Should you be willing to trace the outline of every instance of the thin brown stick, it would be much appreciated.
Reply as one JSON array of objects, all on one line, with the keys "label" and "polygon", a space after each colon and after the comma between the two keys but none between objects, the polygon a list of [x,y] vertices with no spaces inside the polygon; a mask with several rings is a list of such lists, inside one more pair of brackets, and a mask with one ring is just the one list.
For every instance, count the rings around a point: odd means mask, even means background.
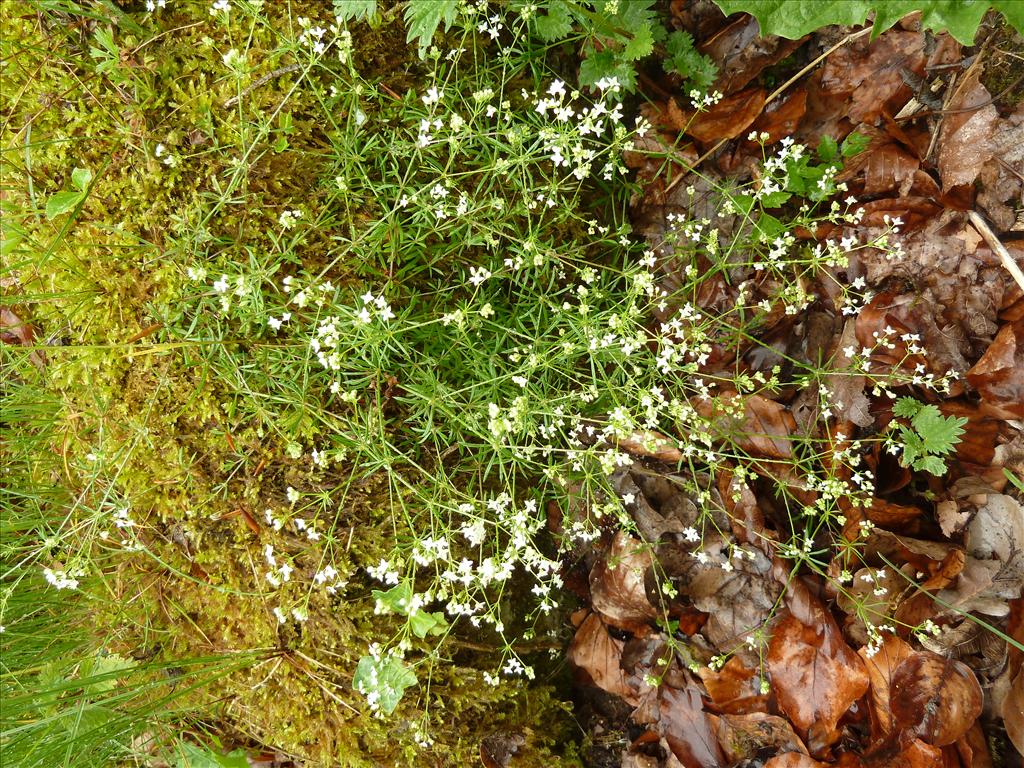
[{"label": "thin brown stick", "polygon": [[296,63],[281,67],[261,77],[247,87],[239,94],[227,100],[224,104],[224,108],[231,108],[257,88],[282,75],[297,71],[303,69],[301,64]]},{"label": "thin brown stick", "polygon": [[1024,273],[1010,255],[1008,250],[996,236],[981,216],[976,211],[969,211],[968,218],[995,253],[999,255],[1001,262],[1022,290],[1024,292]]}]

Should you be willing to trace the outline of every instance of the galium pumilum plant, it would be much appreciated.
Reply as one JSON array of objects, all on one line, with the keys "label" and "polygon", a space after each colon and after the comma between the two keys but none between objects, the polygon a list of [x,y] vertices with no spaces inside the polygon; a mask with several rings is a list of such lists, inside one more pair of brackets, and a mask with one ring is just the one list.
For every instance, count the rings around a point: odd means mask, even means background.
[{"label": "galium pumilum plant", "polygon": [[[485,632],[502,658],[481,680],[536,675],[524,648],[553,629],[561,597],[559,548],[594,539],[611,526],[634,530],[629,496],[616,493],[614,479],[643,453],[669,445],[681,455],[677,469],[700,504],[710,505],[715,475],[730,472],[737,492],[765,470],[791,473],[819,496],[809,509],[780,486],[790,525],[778,552],[850,593],[859,544],[839,538],[846,504],[865,504],[873,479],[860,465],[865,443],[831,430],[833,412],[842,408],[828,387],[837,375],[865,376],[877,396],[895,396],[897,388],[946,386],[946,375],[871,367],[872,347],[853,349],[829,361],[777,355],[772,365],[716,370],[707,361],[749,348],[772,323],[825,300],[843,316],[855,316],[873,297],[863,282],[841,280],[850,252],[868,248],[898,253],[887,232],[873,239],[804,244],[794,233],[823,224],[857,223],[860,213],[836,180],[843,158],[858,146],[825,142],[813,153],[788,139],[766,149],[759,178],[738,188],[719,189],[721,219],[675,215],[663,243],[645,244],[630,228],[626,211],[630,186],[621,154],[651,127],[622,104],[623,80],[605,75],[583,90],[546,66],[542,46],[531,35],[531,16],[469,4],[456,9],[450,50],[428,47],[424,87],[401,94],[363,78],[353,63],[350,34],[338,20],[299,19],[281,51],[300,65],[292,88],[311,92],[325,130],[324,168],[308,181],[314,193],[268,212],[270,247],[255,249],[214,232],[217,213],[241,201],[252,162],[288,150],[287,99],[237,132],[238,162],[202,206],[172,220],[168,249],[184,286],[178,302],[163,308],[166,333],[189,359],[235,392],[229,411],[280,442],[284,456],[308,462],[312,480],[268,501],[259,516],[267,531],[256,580],[280,625],[307,626],[313,594],[341,602],[369,593],[391,639],[369,645],[352,674],[370,709],[388,715],[416,682],[427,684],[451,633]],[[348,488],[329,481],[338,465],[388,476],[393,547],[372,560],[350,563],[334,518]],[[788,458],[767,458],[752,451],[740,429],[747,402],[795,385],[818,390],[817,428],[792,433]],[[702,543],[717,530],[716,515],[706,514],[684,534],[694,558],[729,570],[742,547],[710,555]],[[97,474],[117,536],[130,536],[135,523],[114,471]],[[224,77],[236,80],[241,101],[247,65],[244,36],[223,56]],[[171,174],[193,161],[184,146],[159,143],[152,157]],[[72,559],[45,554],[52,589],[73,589],[79,573],[48,564]],[[731,289],[729,305],[701,306],[700,288],[714,279]],[[841,541],[851,568],[830,577],[828,539]],[[546,531],[549,505],[568,512],[560,541]],[[861,613],[874,642],[888,618],[868,605]],[[895,332],[876,337],[876,346],[901,344],[918,357],[924,350]],[[243,7],[218,1],[212,12],[226,23],[238,18]],[[762,647],[765,628],[750,627],[747,645]],[[710,105],[717,96],[697,94],[695,108]],[[825,297],[812,286],[824,280],[832,287]],[[255,25],[259,5],[243,8]]]},{"label": "galium pumilum plant", "polygon": [[[636,460],[622,442],[658,447],[666,440],[681,453],[680,472],[706,479],[727,468],[742,484],[767,466],[786,467],[819,496],[811,509],[780,489],[793,525],[779,551],[797,564],[828,575],[817,540],[842,530],[844,503],[866,504],[874,479],[860,464],[863,445],[827,428],[837,404],[825,383],[834,375],[865,375],[876,394],[893,396],[898,386],[944,387],[947,376],[871,369],[871,348],[850,350],[842,371],[829,361],[791,359],[784,379],[780,365],[725,374],[704,368],[710,355],[747,348],[778,315],[796,315],[823,298],[808,286],[831,280],[835,311],[853,317],[873,296],[861,280],[848,285],[837,278],[856,249],[892,249],[889,231],[872,240],[800,244],[795,230],[860,221],[856,201],[832,202],[844,189],[836,180],[843,158],[859,150],[858,136],[839,146],[827,140],[813,153],[787,138],[766,154],[758,180],[720,193],[722,217],[740,221],[727,232],[714,220],[673,216],[665,242],[649,249],[630,229],[624,209],[628,183],[621,153],[650,128],[621,105],[622,83],[607,77],[584,93],[547,70],[535,54],[523,16],[496,17],[477,5],[460,10],[457,45],[450,50],[428,49],[429,78],[422,91],[388,95],[362,79],[347,60],[328,66],[331,43],[312,55],[335,79],[320,92],[329,115],[347,115],[332,135],[335,166],[317,183],[332,189],[318,209],[286,208],[278,222],[288,255],[261,276],[227,262],[192,271],[192,306],[261,339],[292,378],[305,381],[319,435],[295,435],[292,444],[318,469],[352,461],[367,472],[386,471],[393,489],[394,550],[365,567],[378,612],[399,617],[391,643],[371,646],[353,681],[374,709],[387,715],[417,679],[415,667],[435,659],[446,635],[464,626],[486,629],[504,658],[487,680],[535,673],[516,647],[546,629],[544,617],[558,607],[561,579],[556,544],[545,534],[547,504],[591,511],[567,522],[563,546],[597,537],[604,525],[631,527],[630,502],[614,492],[611,478]],[[736,428],[746,401],[794,385],[817,388],[825,439],[796,432],[788,460],[751,454]],[[362,225],[334,233],[328,265],[303,266],[302,234],[359,211]],[[317,489],[289,489],[287,505],[266,510],[268,524],[313,535],[326,524],[300,511]],[[714,278],[736,289],[735,303],[709,311],[696,304],[700,286]],[[309,587],[341,594],[362,576],[324,564]],[[267,545],[265,579],[272,592],[296,571]],[[282,604],[274,610],[281,623],[306,620],[303,606]],[[508,599],[513,588],[535,594],[533,609]],[[687,537],[704,563],[702,525]],[[662,287],[664,269],[682,276],[671,293]],[[319,42],[343,33],[310,23]],[[354,274],[333,276],[340,263],[355,265]],[[716,99],[697,95],[698,108]],[[885,623],[871,614],[869,628]]]}]

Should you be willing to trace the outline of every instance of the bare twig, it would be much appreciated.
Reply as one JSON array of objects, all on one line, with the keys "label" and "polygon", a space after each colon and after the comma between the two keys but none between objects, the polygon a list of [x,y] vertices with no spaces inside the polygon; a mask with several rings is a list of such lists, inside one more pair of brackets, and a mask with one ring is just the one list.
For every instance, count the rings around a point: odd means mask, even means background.
[{"label": "bare twig", "polygon": [[[833,53],[849,43],[870,33],[872,28],[871,26],[850,34],[821,54],[795,74],[768,96],[765,101],[765,107],[785,92],[790,87]],[[729,139],[724,138],[719,141],[690,166],[691,170],[695,169],[723,146]],[[666,195],[686,177],[683,173],[667,186],[665,190]]]},{"label": "bare twig", "polygon": [[978,213],[974,211],[969,211],[968,218],[995,253],[999,255],[1001,262],[1022,290],[1024,292],[1024,273],[1010,255],[1008,250],[997,237]]},{"label": "bare twig", "polygon": [[247,87],[239,94],[227,100],[224,104],[224,108],[230,108],[234,106],[242,99],[249,95],[252,91],[273,79],[289,73],[297,71],[302,69],[302,64],[294,63],[274,70],[258,79]]}]

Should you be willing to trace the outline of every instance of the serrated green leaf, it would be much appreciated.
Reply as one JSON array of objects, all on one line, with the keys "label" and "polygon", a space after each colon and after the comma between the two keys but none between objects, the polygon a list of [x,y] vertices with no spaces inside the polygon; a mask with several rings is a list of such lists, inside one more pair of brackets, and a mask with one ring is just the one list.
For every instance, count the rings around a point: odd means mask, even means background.
[{"label": "serrated green leaf", "polygon": [[864,151],[870,143],[870,138],[864,134],[855,132],[848,135],[841,144],[841,152],[844,158],[850,158]]},{"label": "serrated green leaf", "polygon": [[914,467],[916,470],[928,472],[933,475],[940,476],[944,475],[946,471],[946,466],[944,461],[940,457],[929,455],[922,457],[916,461]]},{"label": "serrated green leaf", "polygon": [[1011,24],[1019,30],[1024,23],[1024,2],[1018,0],[876,0],[714,0],[726,15],[743,12],[751,13],[757,20],[762,34],[796,39],[828,25],[862,25],[873,15],[873,37],[889,28],[909,13],[921,10],[923,27],[939,32],[947,31],[962,44],[972,44],[980,22],[989,7],[994,7],[1004,13]]},{"label": "serrated green leaf", "polygon": [[538,37],[545,42],[553,42],[567,37],[572,31],[572,18],[564,0],[551,0],[546,6],[547,13],[535,16],[535,27]]},{"label": "serrated green leaf", "polygon": [[84,197],[84,193],[80,191],[70,190],[55,193],[47,201],[45,212],[47,219],[53,219],[58,216],[64,214],[73,210]]},{"label": "serrated green leaf", "polygon": [[334,0],[333,5],[334,15],[343,22],[351,20],[358,20],[371,17],[375,15],[377,10],[377,0]]},{"label": "serrated green leaf", "polygon": [[943,454],[953,450],[963,432],[963,427],[967,422],[967,418],[943,417],[937,407],[933,405],[923,405],[912,420],[914,428],[920,436],[924,445],[924,452],[931,454]]},{"label": "serrated green leaf", "polygon": [[443,21],[445,32],[453,25],[456,19],[459,5],[459,0],[408,0],[404,13],[404,19],[407,30],[407,42],[417,42],[419,57],[424,58],[433,38],[434,34]]},{"label": "serrated green leaf", "polygon": [[653,34],[650,26],[644,26],[637,29],[633,37],[625,44],[622,54],[624,59],[631,61],[635,61],[643,58],[649,55],[653,50]]},{"label": "serrated green leaf", "polygon": [[372,597],[376,601],[378,608],[385,608],[392,612],[403,614],[407,613],[409,603],[412,596],[412,587],[409,582],[403,581],[389,590],[385,591],[377,590],[372,590]]},{"label": "serrated green leaf", "polygon": [[899,418],[911,418],[918,413],[921,407],[921,403],[913,398],[905,397],[900,397],[895,403],[893,407],[893,415]]}]

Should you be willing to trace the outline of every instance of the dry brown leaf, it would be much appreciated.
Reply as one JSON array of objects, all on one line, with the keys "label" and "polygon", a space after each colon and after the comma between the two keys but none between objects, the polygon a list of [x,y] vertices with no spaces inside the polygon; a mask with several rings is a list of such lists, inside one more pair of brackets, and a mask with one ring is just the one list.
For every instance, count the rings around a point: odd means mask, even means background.
[{"label": "dry brown leaf", "polygon": [[764,106],[766,95],[762,88],[754,87],[727,96],[717,103],[693,115],[686,129],[686,133],[704,144],[711,144],[723,139],[729,139],[744,134],[761,112]]},{"label": "dry brown leaf", "polygon": [[826,768],[827,764],[818,761],[804,754],[795,752],[789,752],[781,755],[777,755],[771,758],[764,764],[764,768]]},{"label": "dry brown leaf", "polygon": [[[791,438],[797,427],[794,418],[784,405],[756,394],[742,396],[733,391],[725,391],[716,399],[705,399],[697,401],[696,408],[701,415],[713,420],[719,430],[737,442],[740,448],[755,456],[778,459],[789,459],[792,455]],[[743,411],[742,419],[729,415],[728,411],[736,411],[738,405]]]},{"label": "dry brown leaf", "polygon": [[768,649],[768,663],[772,685],[781,708],[805,738],[812,755],[821,755],[838,737],[836,726],[840,718],[869,688],[869,679],[862,660],[843,640],[841,631],[824,606],[818,605],[819,620],[814,626],[805,624],[788,611],[776,626]]},{"label": "dry brown leaf", "polygon": [[678,689],[664,686],[658,692],[660,714],[659,729],[674,754],[686,768],[720,768],[723,764],[721,751],[713,728],[708,716],[704,711],[701,696],[695,688]]},{"label": "dry brown leaf", "polygon": [[652,556],[648,546],[620,531],[615,536],[609,549],[594,566],[590,574],[591,604],[610,624],[633,631],[657,616],[657,612],[647,598],[644,584],[646,571],[652,566]]},{"label": "dry brown leaf", "polygon": [[482,741],[480,747],[480,757],[485,768],[508,768],[521,748],[527,744],[524,734],[511,732],[498,732],[486,736]]},{"label": "dry brown leaf", "polygon": [[946,746],[954,743],[969,730],[982,711],[983,696],[981,687],[971,669],[961,662],[928,652],[916,652],[904,660],[893,673],[890,685],[890,708],[894,728],[911,734],[933,746]]},{"label": "dry brown leaf", "polygon": [[[659,550],[659,561],[682,595],[690,597],[694,606],[710,615],[702,632],[712,644],[727,653],[750,632],[760,626],[768,619],[781,591],[781,586],[770,577],[772,565],[761,551],[747,547],[748,557],[734,557],[731,546],[719,537],[707,534],[701,550],[708,559],[703,563],[688,552],[673,548],[664,547]],[[721,563],[730,562],[731,570],[724,570]]]},{"label": "dry brown leaf", "polygon": [[638,700],[638,689],[627,681],[627,677],[620,664],[625,642],[612,637],[598,615],[591,613],[583,622],[578,629],[567,653],[567,658],[572,665],[586,672],[593,684],[611,694],[619,696],[629,703],[635,706]]},{"label": "dry brown leaf", "polygon": [[975,67],[973,73],[959,85],[947,108],[942,124],[938,144],[938,168],[944,192],[961,185],[973,184],[982,166],[992,158],[994,150],[992,143],[992,138],[999,116],[988,91],[978,80],[982,70]]},{"label": "dry brown leaf", "polygon": [[984,400],[1006,412],[1007,416],[1019,419],[1024,418],[1024,319],[1003,326],[983,356],[966,374],[968,382],[977,389]]},{"label": "dry brown leaf", "polygon": [[870,691],[873,719],[879,728],[876,736],[888,735],[892,729],[892,717],[890,707],[890,685],[893,674],[898,666],[913,653],[912,647],[898,636],[886,634],[876,653],[869,655],[866,647],[860,649],[858,653],[864,662],[871,685]]},{"label": "dry brown leaf", "polygon": [[729,661],[719,670],[702,665],[698,668],[698,673],[712,701],[715,711],[733,714],[742,714],[766,709],[767,697],[760,694],[758,676],[755,669],[747,666],[739,655],[730,657]]},{"label": "dry brown leaf", "polygon": [[1008,737],[1020,753],[1024,755],[1024,672],[1018,672],[1002,704],[1001,712]]},{"label": "dry brown leaf", "polygon": [[747,714],[735,715],[726,714],[719,718],[717,729],[718,741],[726,758],[731,765],[739,761],[752,759],[768,751],[808,754],[806,748],[787,721],[780,717],[761,712]]},{"label": "dry brown leaf", "polygon": [[760,74],[762,70],[787,56],[802,44],[804,39],[790,40],[774,36],[761,36],[758,23],[752,16],[742,15],[699,44],[699,51],[713,60],[720,74],[711,88],[728,94],[744,87]]}]

